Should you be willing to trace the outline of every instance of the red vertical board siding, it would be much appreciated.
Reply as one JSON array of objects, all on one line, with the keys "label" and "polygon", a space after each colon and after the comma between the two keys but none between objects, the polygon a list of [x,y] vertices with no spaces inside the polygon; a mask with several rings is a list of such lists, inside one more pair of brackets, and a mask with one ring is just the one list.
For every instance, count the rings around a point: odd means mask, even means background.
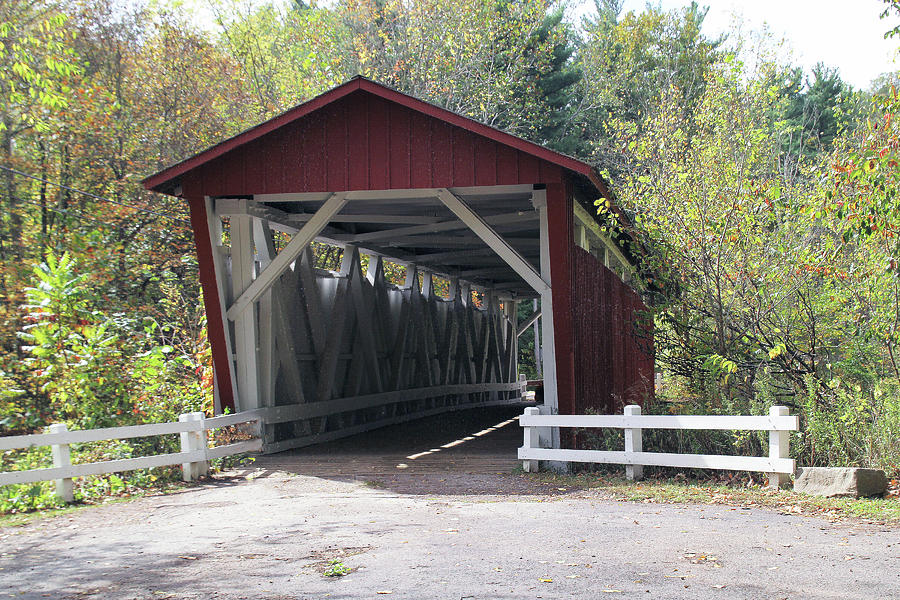
[{"label": "red vertical board siding", "polygon": [[202,171],[196,171],[186,175],[182,180],[182,194],[184,198],[194,197],[201,198],[204,196],[204,183],[205,179]]},{"label": "red vertical board siding", "polygon": [[476,158],[474,163],[475,171],[475,185],[480,186],[489,186],[496,185],[497,181],[497,161],[496,163],[497,144],[493,141],[486,138],[476,137],[474,150]]},{"label": "red vertical board siding", "polygon": [[329,191],[348,191],[348,164],[349,160],[348,143],[348,122],[346,112],[346,102],[338,102],[326,109],[325,128],[325,142],[326,166],[325,189]]},{"label": "red vertical board siding", "polygon": [[364,97],[357,95],[353,95],[344,100],[347,104],[348,167],[349,171],[348,180],[348,190],[368,189],[369,131],[367,104]]},{"label": "red vertical board siding", "polygon": [[540,177],[540,162],[536,157],[517,151],[519,183],[543,183]]},{"label": "red vertical board siding", "polygon": [[496,160],[497,160],[497,185],[507,185],[519,183],[517,151],[507,146],[498,144]]},{"label": "red vertical board siding", "polygon": [[370,189],[375,190],[440,187],[457,187],[548,183],[565,183],[566,177],[561,167],[457,126],[368,94],[352,94],[229,152],[199,167],[194,173],[202,173],[202,195],[219,196],[266,193],[327,192]]},{"label": "red vertical board siding", "polygon": [[305,122],[301,121],[285,127],[281,142],[281,152],[278,159],[281,163],[282,181],[282,186],[278,193],[288,193],[295,190],[307,191],[307,181],[306,172],[309,162],[304,160],[305,152],[305,144],[307,128]]},{"label": "red vertical board siding", "polygon": [[615,304],[613,325],[614,329],[613,341],[614,373],[615,376],[613,390],[616,399],[621,403],[624,387],[624,337],[625,333],[624,320],[625,309],[623,302],[622,286],[616,282],[613,293]]},{"label": "red vertical board siding", "polygon": [[221,157],[208,164],[208,169],[204,170],[204,195],[220,195],[226,192],[224,175],[225,157]]},{"label": "red vertical board siding", "polygon": [[565,178],[561,167],[544,161],[540,161],[541,165],[540,174],[541,172],[541,180],[545,183],[565,182]]},{"label": "red vertical board siding", "polygon": [[266,150],[269,145],[265,140],[256,140],[246,146],[243,153],[245,158],[244,163],[244,184],[243,189],[244,193],[265,193],[265,181],[266,177],[265,156]]},{"label": "red vertical board siding", "polygon": [[652,398],[653,364],[652,350],[644,340],[652,336],[652,330],[637,332],[642,323],[636,320],[640,312],[647,310],[637,294],[591,255],[580,248],[575,248],[575,262],[574,303],[578,327],[575,334],[577,383],[576,388],[577,400],[576,405],[579,412],[594,411],[604,414],[620,414],[625,404],[641,404]]},{"label": "red vertical board siding", "polygon": [[573,414],[575,398],[574,343],[574,328],[572,308],[572,281],[571,261],[574,253],[573,199],[563,184],[548,184],[547,189],[547,205],[550,269],[553,307],[553,320],[557,375],[557,393],[559,414]]},{"label": "red vertical board siding", "polygon": [[[602,336],[603,341],[601,355],[602,361],[599,365],[604,375],[599,383],[601,387],[595,388],[595,392],[598,396],[597,401],[602,402],[599,406],[611,412],[609,401],[609,395],[613,387],[613,358],[614,354],[612,346],[613,324],[615,303],[613,298],[614,282],[616,278],[613,272],[606,268],[598,260],[596,264],[602,277],[603,284],[600,292],[604,308],[602,315],[602,319],[594,333]],[[579,295],[589,293],[589,289],[579,290]],[[581,368],[595,368],[589,364]],[[583,358],[591,362],[590,355]]]},{"label": "red vertical board siding", "polygon": [[403,107],[391,104],[389,112],[389,132],[390,148],[389,152],[390,168],[390,189],[406,189],[410,187],[410,111]]},{"label": "red vertical board siding", "polygon": [[326,184],[326,169],[330,167],[326,151],[326,122],[323,114],[319,113],[304,122],[306,126],[302,135],[301,146],[302,150],[304,178],[306,182],[304,191],[315,192],[328,191]]},{"label": "red vertical board siding", "polygon": [[421,114],[412,112],[410,124],[411,164],[410,187],[415,188],[427,188],[432,187],[432,165],[433,159],[431,133],[432,120]]},{"label": "red vertical board siding", "polygon": [[452,130],[450,125],[436,120],[432,125],[431,139],[432,147],[432,187],[453,187],[453,161]]},{"label": "red vertical board siding", "polygon": [[453,153],[453,185],[461,187],[474,185],[475,179],[475,160],[474,143],[473,134],[460,128],[454,128],[452,137]]},{"label": "red vertical board siding", "polygon": [[368,113],[369,131],[368,135],[369,151],[369,189],[380,190],[389,188],[389,156],[388,105],[385,101],[370,97],[368,104]]},{"label": "red vertical board siding", "polygon": [[224,189],[229,190],[228,193],[239,194],[243,193],[243,158],[242,153],[234,152],[224,155],[222,158],[223,162],[222,167],[223,171],[222,184]]},{"label": "red vertical board siding", "polygon": [[281,190],[281,171],[280,148],[282,141],[282,131],[273,131],[271,142],[264,145],[262,149],[263,165],[263,179],[260,186],[261,193],[279,193]]},{"label": "red vertical board siding", "polygon": [[223,317],[216,279],[213,257],[214,249],[210,237],[205,202],[202,197],[187,198],[189,206],[191,224],[194,234],[199,267],[199,277],[204,296],[207,319],[207,330],[210,343],[216,382],[222,409],[228,408],[233,412],[235,408],[232,383],[230,377],[230,368],[226,342]]}]

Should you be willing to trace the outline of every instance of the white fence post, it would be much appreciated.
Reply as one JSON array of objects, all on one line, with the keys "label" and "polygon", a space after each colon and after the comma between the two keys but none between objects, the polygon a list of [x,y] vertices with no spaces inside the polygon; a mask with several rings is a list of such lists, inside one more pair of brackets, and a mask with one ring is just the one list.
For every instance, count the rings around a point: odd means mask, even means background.
[{"label": "white fence post", "polygon": [[[780,431],[770,430],[769,435],[769,455],[770,459],[790,458],[789,446],[790,440],[789,431]],[[778,489],[790,482],[790,475],[785,473],[780,473],[772,472],[768,474],[768,482],[770,488]],[[782,406],[772,406],[769,412],[770,417],[778,417],[790,415],[788,407]]]},{"label": "white fence post", "polygon": [[[637,452],[642,452],[642,430],[639,428],[625,428],[624,433],[625,455],[630,461],[634,458],[628,455]],[[634,464],[626,464],[626,477],[630,480],[641,480],[643,476],[643,466]],[[641,416],[641,407],[638,405],[629,405],[624,407],[624,416]]]},{"label": "white fence post", "polygon": [[[71,466],[70,448],[68,444],[52,444],[51,449],[54,468],[67,468]],[[70,503],[74,501],[73,482],[72,478],[63,478],[55,480],[56,494],[59,498],[65,502]],[[51,424],[49,427],[49,433],[53,434],[60,433],[66,433],[68,430],[66,424]]]},{"label": "white fence post", "polygon": [[[180,432],[181,452],[185,453],[200,450],[208,449],[206,429],[202,429],[198,431]],[[209,465],[207,460],[194,462],[182,463],[183,475],[183,481],[193,481],[198,479],[202,476],[208,475],[209,471]],[[194,421],[202,422],[205,417],[203,412],[194,412],[179,415],[179,422]]]},{"label": "white fence post", "polygon": [[[537,427],[523,426],[524,436],[523,445],[526,450],[540,447],[538,429]],[[539,468],[539,464],[537,460],[523,460],[523,468],[525,472],[538,472]],[[524,409],[524,414],[531,416],[540,414],[540,409],[536,407],[528,407]]]}]

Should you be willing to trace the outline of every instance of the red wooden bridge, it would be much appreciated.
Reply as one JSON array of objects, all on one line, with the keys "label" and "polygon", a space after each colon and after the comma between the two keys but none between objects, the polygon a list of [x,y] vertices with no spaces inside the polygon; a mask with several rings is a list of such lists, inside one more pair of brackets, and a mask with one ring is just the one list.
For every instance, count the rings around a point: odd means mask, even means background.
[{"label": "red wooden bridge", "polygon": [[[213,353],[218,409],[259,410],[266,420],[266,450],[277,451],[317,443],[408,420],[465,408],[518,402],[522,391],[517,368],[517,336],[532,323],[517,323],[517,303],[539,299],[541,363],[546,411],[568,414],[593,409],[608,413],[652,395],[651,333],[635,326],[643,304],[631,282],[634,260],[627,236],[595,211],[594,200],[607,197],[621,224],[627,221],[614,204],[601,177],[587,164],[362,78],[358,78],[144,180],[146,188],[184,198],[190,207]],[[341,248],[341,264],[333,271],[317,268],[309,244],[315,240]],[[406,276],[399,282],[385,278],[385,262],[402,265]]]}]

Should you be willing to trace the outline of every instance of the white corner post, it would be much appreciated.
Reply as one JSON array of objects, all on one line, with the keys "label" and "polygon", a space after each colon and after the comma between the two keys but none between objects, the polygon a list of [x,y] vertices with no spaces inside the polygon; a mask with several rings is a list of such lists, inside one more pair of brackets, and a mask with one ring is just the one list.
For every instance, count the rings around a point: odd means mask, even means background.
[{"label": "white corner post", "polygon": [[[224,250],[222,238],[223,230],[221,217],[217,213],[212,199],[208,196],[204,199],[210,238],[212,244],[214,268],[222,317],[222,326],[225,333],[225,344],[228,357],[229,374],[232,390],[232,398],[238,400],[237,382],[233,358],[234,354],[228,321],[225,315],[230,298],[230,291],[226,285],[228,279],[223,254]],[[222,414],[222,409],[218,386],[218,380],[214,378],[215,383],[214,390],[214,414]]]},{"label": "white corner post", "polygon": [[[199,431],[180,432],[181,453],[191,453],[195,451],[204,451],[208,448],[206,430],[202,429]],[[194,481],[209,474],[209,465],[207,460],[191,462],[182,463],[183,477],[183,481]],[[203,422],[205,418],[204,413],[200,412],[195,412],[179,415],[179,422]]]},{"label": "white corner post", "polygon": [[[630,463],[634,460],[633,454],[642,452],[642,429],[638,428],[624,428],[624,439],[625,459],[630,462],[626,464],[626,476],[628,480],[641,480],[643,477],[643,465]],[[638,405],[629,405],[624,407],[624,414],[626,418],[632,416],[641,416],[641,407]]]},{"label": "white corner post", "polygon": [[[51,451],[54,468],[68,469],[71,465],[70,448],[68,444],[52,444]],[[74,502],[74,495],[73,480],[70,478],[61,478],[55,480],[56,495],[61,500],[67,503]],[[51,424],[49,427],[49,433],[54,434],[60,434],[68,432],[66,424]]]},{"label": "white corner post", "polygon": [[[273,289],[269,288],[258,300],[258,328],[257,332],[259,359],[259,375],[260,405],[265,407],[274,406],[275,371],[276,363],[275,351],[273,301]],[[260,273],[266,269],[276,254],[271,230],[267,221],[263,219],[254,217],[252,221],[253,237]]]},{"label": "white corner post", "polygon": [[[523,448],[526,449],[540,448],[540,441],[537,427],[527,426],[523,426],[524,439],[523,440]],[[523,471],[531,473],[539,471],[539,461],[535,460],[523,460]],[[540,414],[540,409],[536,407],[528,407],[524,409],[524,415],[531,416]]]},{"label": "white corner post", "polygon": [[[540,259],[541,277],[547,285],[545,290],[541,290],[541,348],[540,353],[543,382],[544,403],[541,409],[541,414],[558,414],[558,405],[555,348],[553,317],[552,296],[550,285],[551,280],[551,270],[549,246],[549,233],[547,207],[547,193],[544,189],[532,191],[532,204],[539,213],[540,241]],[[561,448],[559,429],[554,427],[544,429],[549,448]]]},{"label": "white corner post", "polygon": [[[260,407],[260,384],[258,364],[258,324],[255,303],[234,317],[234,328],[238,395],[236,407],[238,411],[252,410]],[[255,267],[253,244],[252,217],[246,214],[246,200],[239,200],[245,214],[231,215],[230,222],[232,268],[232,293],[235,298],[239,297],[254,283]]]},{"label": "white corner post", "polygon": [[[790,431],[782,431],[770,430],[769,435],[769,457],[774,464],[776,459],[785,459],[790,457],[789,447],[790,441]],[[790,474],[774,472],[768,473],[768,483],[770,488],[779,489],[790,482]],[[789,408],[784,406],[774,406],[770,408],[769,416],[773,418],[789,416]]]},{"label": "white corner post", "polygon": [[[533,325],[534,331],[534,353],[537,375],[541,378],[543,373],[542,364],[542,356],[541,347],[540,328],[539,323],[540,319],[539,315],[534,321]],[[534,299],[532,302],[533,310],[535,314],[539,314],[538,300]]]}]

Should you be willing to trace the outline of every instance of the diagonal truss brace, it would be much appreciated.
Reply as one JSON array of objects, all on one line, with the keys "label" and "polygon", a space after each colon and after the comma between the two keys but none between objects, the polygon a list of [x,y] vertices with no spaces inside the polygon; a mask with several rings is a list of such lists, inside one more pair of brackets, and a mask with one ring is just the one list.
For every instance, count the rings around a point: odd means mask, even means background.
[{"label": "diagonal truss brace", "polygon": [[516,336],[519,337],[526,331],[541,317],[542,311],[537,309],[526,321],[519,325],[516,331]]},{"label": "diagonal truss brace", "polygon": [[228,319],[234,320],[255,301],[266,292],[278,278],[328,224],[332,217],[340,211],[347,202],[347,193],[336,193],[331,195],[312,217],[293,237],[286,247],[273,258],[271,262],[234,302],[226,313]]},{"label": "diagonal truss brace", "polygon": [[542,278],[536,269],[514,248],[507,243],[500,235],[461,198],[444,188],[439,190],[437,194],[439,200],[462,221],[489,247],[537,292],[544,294],[550,291],[550,286]]}]

